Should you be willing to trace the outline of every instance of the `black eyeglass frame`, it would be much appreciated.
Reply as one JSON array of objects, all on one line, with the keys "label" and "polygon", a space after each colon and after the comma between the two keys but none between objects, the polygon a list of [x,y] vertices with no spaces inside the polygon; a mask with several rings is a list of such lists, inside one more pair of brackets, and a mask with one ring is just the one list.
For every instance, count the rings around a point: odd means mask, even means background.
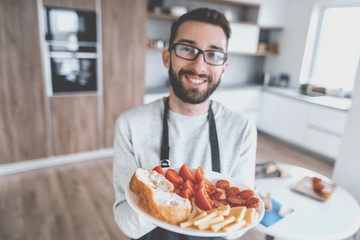
[{"label": "black eyeglass frame", "polygon": [[[228,53],[216,50],[203,50],[198,48],[191,45],[186,44],[182,43],[174,43],[176,44],[171,44],[169,48],[168,49],[170,53],[172,49],[173,50],[174,50],[175,55],[180,58],[185,60],[194,61],[201,53],[203,56],[203,58],[206,63],[210,65],[217,66],[222,66],[227,61],[228,57]],[[193,48],[197,50],[198,51],[196,55],[191,59],[182,57],[178,55],[177,54],[175,49],[177,45],[181,45]],[[207,62],[205,53],[207,52],[218,52],[224,54],[225,57],[224,58],[223,62],[220,64],[215,64]]]}]

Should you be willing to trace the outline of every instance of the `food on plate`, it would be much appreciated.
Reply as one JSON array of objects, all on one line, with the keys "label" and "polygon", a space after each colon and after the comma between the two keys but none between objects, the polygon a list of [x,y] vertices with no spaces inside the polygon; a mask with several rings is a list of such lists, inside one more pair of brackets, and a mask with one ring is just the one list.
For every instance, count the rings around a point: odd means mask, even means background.
[{"label": "food on plate", "polygon": [[245,207],[233,207],[235,208],[231,208],[229,214],[230,216],[234,216],[236,221],[240,221],[243,220],[244,217],[246,212],[247,212],[247,208]]},{"label": "food on plate", "polygon": [[[257,209],[260,201],[255,195],[254,191],[250,189],[241,189],[230,185],[229,181],[222,179],[217,180],[214,185],[206,178],[205,173],[202,167],[196,168],[195,175],[186,164],[182,164],[178,174],[174,169],[166,169],[165,178],[169,180],[173,184],[175,188],[174,192],[181,196],[181,197],[189,199],[191,202],[195,203],[197,207],[205,211],[227,205],[231,207],[244,206]],[[160,169],[156,170],[161,173]],[[157,167],[153,169],[159,168]]]},{"label": "food on plate", "polygon": [[163,176],[154,170],[149,170],[142,168],[138,168],[135,172],[132,177],[129,184],[130,190],[138,196],[138,203],[143,210],[154,217],[171,224],[177,224],[186,220],[189,218],[192,206],[189,200],[181,197],[174,192],[174,185]]},{"label": "food on plate", "polygon": [[210,226],[211,230],[215,232],[219,231],[219,230],[229,224],[234,222],[235,221],[235,217],[232,216],[227,218],[222,222],[221,222],[214,224]]},{"label": "food on plate", "polygon": [[314,192],[315,192],[325,199],[329,198],[332,192],[332,191],[326,188],[326,184],[321,178],[317,177],[313,177],[312,180],[312,184]]},{"label": "food on plate", "polygon": [[[138,205],[146,212],[154,217],[171,224],[178,225],[183,228],[189,227],[204,230],[216,232],[221,231],[225,232],[235,231],[249,225],[255,222],[259,209],[260,199],[256,197],[255,191],[248,189],[242,189],[231,185],[229,181],[224,179],[216,179],[213,183],[208,180],[202,167],[198,167],[195,171],[191,171],[185,163],[178,171],[168,168],[164,172],[161,166],[157,166],[151,170],[140,168],[136,170],[129,184],[130,190],[137,195]],[[191,214],[192,210],[197,212]],[[190,220],[190,213],[193,217]]]},{"label": "food on plate", "polygon": [[159,165],[153,168],[153,170],[154,170],[160,174],[164,176],[165,176],[163,169],[162,169],[161,165]]},{"label": "food on plate", "polygon": [[200,230],[204,230],[216,232],[223,231],[227,232],[236,231],[242,228],[252,224],[256,221],[257,215],[257,210],[253,208],[239,207],[235,207],[231,208],[227,205],[222,207],[204,212],[201,213],[193,219],[180,223],[180,227],[184,228],[188,227],[195,228]]},{"label": "food on plate", "polygon": [[188,166],[187,165],[185,162],[180,169],[179,172],[179,174],[183,179],[188,180],[193,183],[196,183],[196,181],[195,177]]},{"label": "food on plate", "polygon": [[250,208],[245,212],[244,219],[249,225],[250,225],[254,223],[257,217],[257,213],[255,209],[254,208]]}]

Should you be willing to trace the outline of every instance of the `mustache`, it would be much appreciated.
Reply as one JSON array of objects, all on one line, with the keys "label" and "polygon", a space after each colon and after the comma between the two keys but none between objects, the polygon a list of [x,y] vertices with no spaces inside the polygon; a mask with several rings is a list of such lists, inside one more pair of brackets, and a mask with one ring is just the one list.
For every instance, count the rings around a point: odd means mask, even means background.
[{"label": "mustache", "polygon": [[195,76],[202,78],[207,78],[209,82],[213,80],[212,79],[211,76],[204,74],[197,74],[194,72],[190,70],[186,70],[182,69],[180,70],[179,71],[179,76],[186,74],[188,75]]}]

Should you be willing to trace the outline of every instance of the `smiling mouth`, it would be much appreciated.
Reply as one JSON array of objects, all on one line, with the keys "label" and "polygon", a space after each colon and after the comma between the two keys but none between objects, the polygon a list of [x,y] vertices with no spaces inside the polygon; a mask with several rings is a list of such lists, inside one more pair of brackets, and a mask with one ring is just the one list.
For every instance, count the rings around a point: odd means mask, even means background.
[{"label": "smiling mouth", "polygon": [[195,84],[200,84],[206,82],[206,80],[205,79],[201,79],[188,76],[185,77],[191,82]]}]

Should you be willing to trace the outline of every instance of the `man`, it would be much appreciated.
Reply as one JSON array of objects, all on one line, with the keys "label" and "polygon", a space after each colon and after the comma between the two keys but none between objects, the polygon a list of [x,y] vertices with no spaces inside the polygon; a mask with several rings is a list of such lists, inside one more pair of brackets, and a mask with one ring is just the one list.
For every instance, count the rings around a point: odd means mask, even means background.
[{"label": "man", "polygon": [[227,55],[227,48],[230,31],[229,23],[223,15],[215,10],[205,9],[196,9],[180,17],[172,26],[169,49],[163,51],[163,64],[168,68],[171,85],[169,97],[155,102],[137,107],[122,114],[117,121],[114,142],[114,183],[116,195],[114,206],[114,214],[118,225],[125,234],[132,238],[151,239],[196,239],[198,238],[181,235],[159,228],[144,219],[132,210],[126,201],[124,192],[134,171],[139,167],[151,169],[160,164],[176,168],[185,163],[192,169],[201,166],[205,169],[216,171],[235,178],[247,185],[253,187],[255,170],[256,134],[256,129],[253,123],[240,115],[229,110],[217,102],[212,101],[208,98],[220,83],[223,74],[228,66]]}]

